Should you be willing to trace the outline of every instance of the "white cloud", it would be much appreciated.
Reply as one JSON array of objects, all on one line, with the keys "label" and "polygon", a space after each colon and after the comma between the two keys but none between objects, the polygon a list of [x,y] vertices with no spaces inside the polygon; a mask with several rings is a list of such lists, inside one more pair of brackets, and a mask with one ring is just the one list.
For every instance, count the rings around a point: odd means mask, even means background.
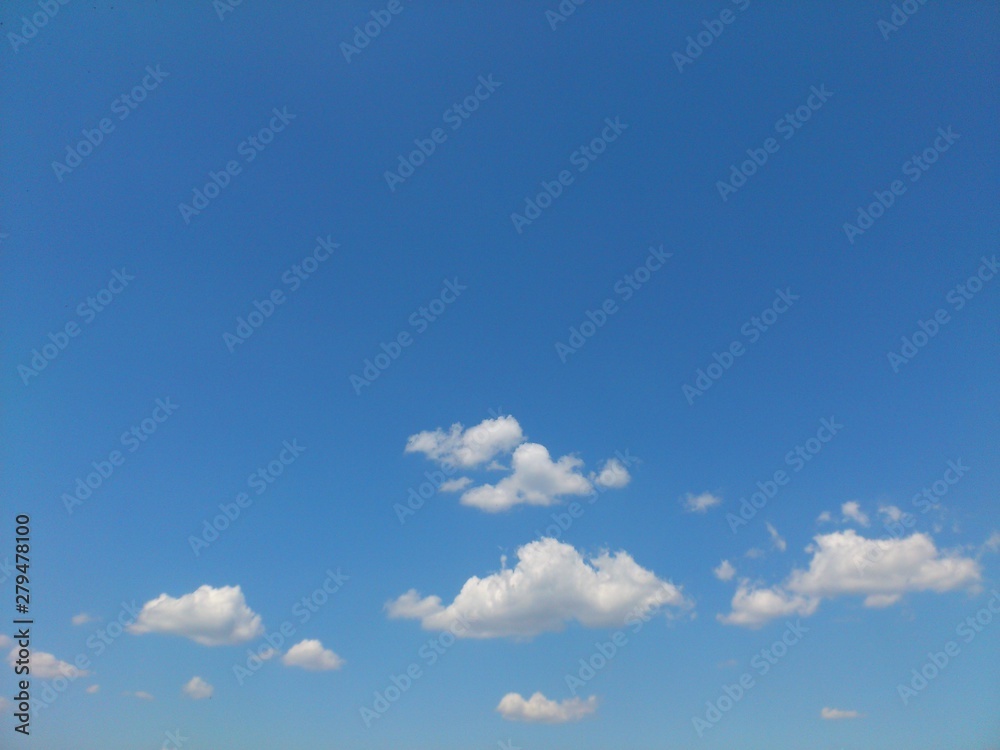
[{"label": "white cloud", "polygon": [[764,557],[765,553],[761,549],[757,548],[751,548],[746,551],[745,556],[751,559],[758,559]]},{"label": "white cloud", "polygon": [[616,458],[612,458],[604,463],[599,472],[591,474],[591,479],[595,485],[610,489],[616,489],[624,487],[629,483],[631,478],[627,468]]},{"label": "white cloud", "polygon": [[496,485],[485,484],[466,491],[461,498],[461,503],[490,512],[504,511],[515,505],[523,503],[546,506],[556,503],[560,497],[568,495],[585,495],[594,491],[591,482],[579,472],[584,463],[578,457],[564,456],[553,462],[548,451],[543,445],[529,442],[518,446],[512,457],[512,473],[499,481]]},{"label": "white cloud", "polygon": [[864,605],[871,608],[893,605],[907,592],[931,591],[940,593],[973,586],[981,580],[981,570],[977,561],[957,553],[938,550],[929,535],[916,533],[906,538],[866,539],[852,529],[814,536],[814,543],[805,549],[813,555],[807,569],[794,569],[784,582],[770,588],[753,588],[744,580],[732,600],[732,613],[718,618],[728,624],[757,627],[771,619],[792,614],[806,616],[814,613],[821,600],[844,595],[865,596]]},{"label": "white cloud", "polygon": [[0,714],[7,713],[11,706],[11,702],[5,698],[0,697]]},{"label": "white cloud", "polygon": [[721,498],[708,492],[704,492],[696,496],[692,493],[688,493],[683,500],[685,508],[688,512],[706,513],[708,509],[721,503]]},{"label": "white cloud", "polygon": [[832,517],[830,511],[823,511],[816,519],[818,523],[826,523],[832,521]]},{"label": "white cloud", "polygon": [[127,692],[128,691],[123,693],[123,695],[136,698],[141,700],[150,701],[154,700],[154,696],[149,693],[144,691]]},{"label": "white cloud", "polygon": [[100,686],[98,684],[94,684],[86,687],[86,692],[90,694],[95,694],[100,690]]},{"label": "white cloud", "polygon": [[198,676],[195,676],[183,686],[182,690],[186,695],[195,700],[199,700],[211,698],[214,692],[214,687]]},{"label": "white cloud", "polygon": [[993,531],[988,539],[984,542],[984,549],[988,549],[992,552],[1000,551],[1000,531]]},{"label": "white cloud", "polygon": [[684,610],[692,606],[677,587],[638,565],[624,550],[610,555],[606,550],[587,561],[570,545],[551,538],[542,538],[517,549],[518,564],[512,569],[505,568],[484,578],[474,577],[468,579],[452,603],[445,608],[439,596],[422,597],[413,589],[386,605],[389,617],[419,619],[426,630],[450,630],[458,636],[477,638],[510,637],[530,638],[544,632],[561,631],[569,621],[576,620],[586,627],[621,627],[629,616],[642,616],[666,604]]},{"label": "white cloud", "polygon": [[736,570],[734,566],[727,560],[723,560],[713,571],[714,575],[721,581],[729,581],[734,577]]},{"label": "white cloud", "polygon": [[841,511],[845,520],[852,520],[862,526],[867,527],[870,522],[869,517],[864,512],[860,510],[860,504],[856,501],[849,501],[842,504]]},{"label": "white cloud", "polygon": [[467,476],[454,479],[443,482],[439,488],[441,492],[452,492],[461,491],[471,484],[473,480]]},{"label": "white cloud", "polygon": [[745,579],[740,582],[732,601],[732,611],[727,615],[717,615],[717,619],[725,624],[754,628],[758,628],[774,618],[792,616],[808,616],[814,613],[819,603],[819,599],[791,595],[777,587],[773,588],[755,588]]},{"label": "white cloud", "polygon": [[594,712],[597,706],[597,700],[594,695],[585,700],[577,697],[559,702],[547,698],[540,692],[536,692],[527,701],[518,693],[511,692],[503,697],[496,709],[505,720],[540,723],[563,723],[577,721]]},{"label": "white cloud", "polygon": [[247,606],[243,593],[239,586],[225,586],[216,588],[204,584],[193,592],[177,598],[164,594],[144,604],[135,622],[127,627],[131,634],[159,633],[182,636],[206,646],[233,645],[248,641],[263,634],[264,628],[260,617]]},{"label": "white cloud", "polygon": [[821,718],[828,720],[834,720],[859,718],[864,715],[854,710],[843,710],[824,707],[821,711]]},{"label": "white cloud", "polygon": [[784,552],[787,548],[787,543],[779,534],[773,525],[767,521],[766,526],[768,532],[771,537],[773,546],[780,551]]},{"label": "white cloud", "polygon": [[71,621],[74,626],[77,626],[89,623],[97,619],[86,613],[80,613],[72,616]]},{"label": "white cloud", "polygon": [[499,454],[508,452],[525,440],[520,425],[513,416],[502,416],[494,419],[487,419],[475,426],[464,430],[460,423],[453,424],[447,433],[439,428],[432,431],[424,431],[410,436],[405,447],[405,453],[418,452],[439,463],[466,468],[477,466],[488,461]]},{"label": "white cloud", "polygon": [[339,669],[345,663],[343,659],[332,651],[324,648],[320,640],[309,639],[303,640],[291,647],[282,658],[282,663],[288,666],[293,666],[312,671],[322,671]]},{"label": "white cloud", "polygon": [[881,515],[885,517],[887,521],[894,522],[898,521],[903,517],[904,513],[901,509],[893,505],[883,505],[885,506],[880,506],[878,510]]},{"label": "white cloud", "polygon": [[[59,677],[70,679],[75,679],[91,674],[87,671],[79,669],[71,664],[60,660],[50,653],[39,651],[31,651],[31,676],[43,679],[53,679]],[[10,666],[14,667],[18,659],[18,647],[15,646],[8,654],[7,661]]]},{"label": "white cloud", "polygon": [[13,644],[13,640],[9,637],[3,634],[0,634],[0,648],[5,648]]}]

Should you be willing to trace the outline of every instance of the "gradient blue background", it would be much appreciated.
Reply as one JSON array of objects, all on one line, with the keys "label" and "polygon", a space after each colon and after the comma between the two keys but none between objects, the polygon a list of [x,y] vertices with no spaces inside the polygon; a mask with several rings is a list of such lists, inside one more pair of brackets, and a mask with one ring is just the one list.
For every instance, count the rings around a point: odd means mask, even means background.
[{"label": "gradient blue background", "polygon": [[[298,635],[321,640],[348,661],[340,672],[309,673],[272,663],[240,688],[230,673],[245,647],[208,648],[164,636],[122,637],[34,725],[29,748],[159,748],[165,731],[180,728],[191,748],[492,748],[509,738],[521,748],[996,748],[1000,739],[997,631],[983,634],[920,697],[904,708],[895,688],[989,596],[914,594],[890,609],[866,610],[855,597],[823,603],[806,638],[702,740],[690,723],[783,629],[780,620],[756,632],[718,624],[734,589],[711,575],[720,558],[773,582],[804,562],[818,513],[848,500],[903,505],[958,456],[974,468],[946,500],[960,531],[942,530],[938,546],[979,545],[997,525],[997,281],[992,282],[898,375],[885,357],[997,248],[997,3],[928,3],[887,41],[875,25],[891,13],[890,3],[752,4],[683,74],[670,57],[728,2],[585,4],[554,32],[544,16],[554,3],[412,3],[349,65],[338,48],[379,4],[245,2],[221,22],[210,3],[76,1],[17,52],[4,47],[2,158],[3,387],[4,509],[33,515],[35,646],[70,661],[99,623],[73,628],[69,617],[83,611],[114,619],[120,602],[238,583],[270,631],[337,566],[352,579]],[[556,456],[575,452],[590,466],[624,448],[643,460],[627,489],[605,495],[564,536],[580,550],[622,549],[697,600],[696,620],[652,621],[588,687],[602,699],[596,715],[576,725],[507,724],[493,709],[507,691],[567,697],[563,676],[610,633],[574,627],[527,642],[460,641],[370,730],[357,715],[431,636],[412,621],[388,621],[381,606],[411,587],[451,599],[470,575],[486,575],[549,522],[552,509],[525,507],[490,516],[440,495],[404,526],[391,510],[433,465],[402,450],[410,433],[485,419],[492,407],[511,414]],[[846,428],[751,525],[733,537],[723,515],[832,415]],[[210,550],[195,558],[187,539],[292,437],[309,449]],[[59,497],[165,396],[181,407],[84,507],[68,517]],[[659,243],[675,257],[566,365],[552,347]],[[689,407],[680,388],[787,286],[802,298],[704,397]],[[221,338],[326,234],[342,248],[234,355]],[[962,138],[852,247],[841,227],[949,124]],[[347,380],[455,275],[469,290],[359,397]],[[27,387],[16,369],[123,265],[137,280]],[[176,209],[283,105],[298,118],[189,226]],[[521,235],[508,218],[615,115],[630,128]],[[722,203],[714,185],[821,83],[835,94],[734,197]],[[382,176],[488,73],[503,85],[393,194]],[[50,166],[156,63],[170,76],[61,184]],[[723,495],[725,506],[701,517],[684,513],[678,498],[707,489]],[[789,552],[752,562],[742,552],[767,543],[765,517],[789,540]],[[191,703],[178,690],[195,673],[217,687],[213,699]],[[5,35],[38,5],[13,1],[1,12]],[[818,710],[827,705],[864,711],[860,721],[822,722]],[[996,584],[996,556],[983,558],[987,588]],[[137,689],[157,696],[149,703],[120,695]]]}]

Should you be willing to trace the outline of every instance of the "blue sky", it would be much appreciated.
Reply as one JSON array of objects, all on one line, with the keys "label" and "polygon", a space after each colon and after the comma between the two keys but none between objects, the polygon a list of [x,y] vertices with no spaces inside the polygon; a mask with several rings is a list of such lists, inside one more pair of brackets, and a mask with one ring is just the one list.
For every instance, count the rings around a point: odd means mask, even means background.
[{"label": "blue sky", "polygon": [[[828,4],[788,9],[745,0],[660,5],[428,3],[107,3],[10,2],[4,9],[3,294],[5,560],[13,557],[14,515],[31,515],[32,735],[15,740],[35,748],[670,748],[998,748],[998,628],[997,295],[997,4]],[[0,730],[13,735],[15,681],[9,672]],[[269,648],[275,652],[247,675],[247,651]],[[13,615],[14,576],[4,567],[5,610]]]}]

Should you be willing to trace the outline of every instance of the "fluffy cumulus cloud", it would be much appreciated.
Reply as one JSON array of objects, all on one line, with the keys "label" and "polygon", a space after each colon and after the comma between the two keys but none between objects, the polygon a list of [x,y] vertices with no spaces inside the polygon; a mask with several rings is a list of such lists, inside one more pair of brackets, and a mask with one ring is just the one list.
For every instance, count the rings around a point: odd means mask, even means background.
[{"label": "fluffy cumulus cloud", "polygon": [[466,491],[461,498],[462,504],[479,508],[489,512],[503,511],[522,503],[545,506],[555,504],[560,498],[570,495],[578,496],[590,494],[593,490],[591,482],[579,472],[583,465],[582,460],[572,456],[564,456],[553,462],[548,451],[543,445],[535,443],[524,443],[515,450],[512,459],[512,472],[495,485],[485,484]]},{"label": "fluffy cumulus cloud", "polygon": [[322,671],[337,670],[344,664],[344,660],[331,650],[324,648],[321,642],[315,639],[307,639],[301,641],[290,648],[282,658],[282,663],[288,666],[293,666],[312,671]]},{"label": "fluffy cumulus cloud", "polygon": [[734,566],[727,560],[723,560],[713,571],[714,575],[721,581],[729,581],[734,577],[736,570]]},{"label": "fluffy cumulus cloud", "polygon": [[407,453],[422,453],[432,460],[442,464],[464,468],[479,466],[500,454],[510,452],[524,440],[522,429],[513,416],[501,416],[494,419],[486,419],[476,426],[466,429],[459,423],[453,424],[448,432],[438,428],[432,431],[425,431],[409,436],[405,449]]},{"label": "fluffy cumulus cloud", "polygon": [[616,489],[621,488],[627,485],[631,478],[627,468],[616,457],[605,462],[597,474],[592,473],[591,478],[594,484],[600,487],[610,489]]},{"label": "fluffy cumulus cloud", "polygon": [[[47,679],[53,679],[60,677],[71,679],[75,679],[91,674],[87,671],[79,669],[75,666],[59,659],[50,653],[39,651],[32,651],[30,658],[31,675],[36,678]],[[15,646],[8,654],[7,660],[9,665],[13,668],[18,660],[19,647]]]},{"label": "fluffy cumulus cloud", "polygon": [[689,492],[683,499],[683,503],[686,510],[690,512],[705,513],[711,508],[721,503],[721,498],[708,492],[704,492],[697,495]]},{"label": "fluffy cumulus cloud", "polygon": [[821,718],[828,720],[836,720],[860,718],[862,714],[854,710],[843,710],[825,707],[821,711]]},{"label": "fluffy cumulus cloud", "polygon": [[539,691],[526,700],[519,693],[509,693],[502,698],[496,709],[504,719],[511,721],[546,723],[563,723],[577,721],[594,712],[597,706],[597,700],[594,695],[585,700],[577,697],[559,702],[547,698]]},{"label": "fluffy cumulus cloud", "polygon": [[860,508],[858,501],[849,501],[842,504],[841,509],[844,520],[853,521],[866,528],[870,522],[869,517]]},{"label": "fluffy cumulus cloud", "polygon": [[206,646],[215,646],[239,644],[253,639],[263,634],[264,628],[260,616],[249,609],[240,586],[225,586],[216,588],[204,584],[193,592],[177,598],[164,594],[144,604],[135,622],[127,627],[131,634],[157,633],[182,636]]},{"label": "fluffy cumulus cloud", "polygon": [[182,690],[187,696],[195,700],[199,700],[211,698],[214,692],[214,687],[198,676],[195,676],[183,686]]},{"label": "fluffy cumulus cloud", "polygon": [[[618,489],[626,486],[631,478],[626,465],[616,457],[605,461],[596,472],[584,475],[582,460],[569,454],[554,461],[547,448],[539,443],[527,442],[519,424],[513,416],[500,416],[466,429],[458,422],[446,432],[440,428],[411,435],[407,441],[405,453],[420,453],[446,467],[502,471],[507,474],[495,484],[486,483],[476,486],[470,477],[458,477],[442,482],[440,490],[444,492],[463,492],[460,499],[462,504],[490,512],[501,512],[520,504],[547,506],[561,502],[564,497],[590,495],[599,490]],[[497,456],[510,454],[510,468],[496,461]]]},{"label": "fluffy cumulus cloud", "polygon": [[570,545],[551,538],[544,538],[525,545],[517,550],[518,563],[513,569],[505,568],[484,578],[470,577],[450,605],[444,606],[439,596],[421,597],[414,589],[387,604],[389,617],[418,619],[427,630],[449,630],[461,637],[483,638],[504,637],[529,638],[542,633],[562,630],[567,622],[575,620],[587,627],[621,627],[629,617],[642,616],[665,605],[686,611],[691,605],[678,587],[640,566],[624,550],[611,555],[607,550],[588,560]]},{"label": "fluffy cumulus cloud", "polygon": [[747,581],[742,581],[732,601],[732,613],[718,618],[728,624],[757,627],[774,618],[791,615],[807,616],[815,612],[821,600],[847,595],[863,596],[865,607],[883,607],[896,603],[905,593],[928,591],[939,593],[972,587],[981,580],[981,568],[977,561],[958,552],[938,550],[929,535],[917,533],[905,538],[867,539],[852,529],[816,536],[806,551],[813,554],[807,569],[794,569],[783,583],[769,588],[755,588]]}]

